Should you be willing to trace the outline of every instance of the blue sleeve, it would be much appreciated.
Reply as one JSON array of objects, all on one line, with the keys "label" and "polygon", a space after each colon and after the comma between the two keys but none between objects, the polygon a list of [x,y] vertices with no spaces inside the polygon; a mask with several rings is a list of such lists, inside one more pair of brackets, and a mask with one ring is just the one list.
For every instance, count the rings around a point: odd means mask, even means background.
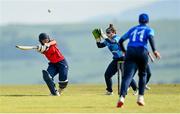
[{"label": "blue sleeve", "polygon": [[120,37],[115,37],[114,39],[116,43],[118,43],[120,39]]},{"label": "blue sleeve", "polygon": [[126,33],[119,39],[126,40],[129,38],[129,32]]},{"label": "blue sleeve", "polygon": [[102,43],[106,46],[108,46],[108,42],[105,38],[105,41]]},{"label": "blue sleeve", "polygon": [[125,48],[123,44],[124,41],[128,39],[132,30],[131,28],[127,33],[126,33],[120,38],[119,43],[120,47],[123,52],[126,52]]},{"label": "blue sleeve", "polygon": [[109,44],[115,44],[116,43],[115,40],[111,40],[107,38],[106,38],[104,42],[104,43],[107,47]]},{"label": "blue sleeve", "polygon": [[154,53],[155,49],[156,50],[155,46],[154,37],[154,30],[150,28],[148,33],[148,37],[150,45]]},{"label": "blue sleeve", "polygon": [[130,38],[130,36],[131,32],[137,27],[134,27],[132,28],[120,38],[125,41],[126,40]]},{"label": "blue sleeve", "polygon": [[153,29],[150,28],[148,34],[149,38],[150,37],[152,36],[153,38],[155,34]]},{"label": "blue sleeve", "polygon": [[128,33],[128,32],[124,34],[120,39],[118,43],[119,43],[120,47],[123,52],[126,52],[125,48],[123,44],[123,42],[129,38],[128,35],[129,37]]},{"label": "blue sleeve", "polygon": [[151,47],[154,53],[155,49],[156,51],[155,44],[153,36],[150,36],[149,41]]}]

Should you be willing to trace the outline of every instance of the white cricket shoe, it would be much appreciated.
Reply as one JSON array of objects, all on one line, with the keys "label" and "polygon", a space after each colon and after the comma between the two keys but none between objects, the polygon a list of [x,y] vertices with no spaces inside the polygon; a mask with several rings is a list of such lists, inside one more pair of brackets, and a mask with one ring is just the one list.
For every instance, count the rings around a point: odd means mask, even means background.
[{"label": "white cricket shoe", "polygon": [[49,95],[51,96],[60,96],[60,94],[57,90],[56,92],[56,95],[52,94]]},{"label": "white cricket shoe", "polygon": [[59,88],[59,90],[58,91],[61,96],[64,89]]},{"label": "white cricket shoe", "polygon": [[136,96],[138,95],[138,89],[134,91],[133,95]]},{"label": "white cricket shoe", "polygon": [[113,92],[110,92],[108,91],[104,94],[107,95],[113,95]]},{"label": "white cricket shoe", "polygon": [[150,90],[151,89],[147,84],[145,87],[146,90]]},{"label": "white cricket shoe", "polygon": [[144,100],[144,96],[142,95],[138,95],[137,102],[138,105],[140,106],[144,106],[145,104]]}]

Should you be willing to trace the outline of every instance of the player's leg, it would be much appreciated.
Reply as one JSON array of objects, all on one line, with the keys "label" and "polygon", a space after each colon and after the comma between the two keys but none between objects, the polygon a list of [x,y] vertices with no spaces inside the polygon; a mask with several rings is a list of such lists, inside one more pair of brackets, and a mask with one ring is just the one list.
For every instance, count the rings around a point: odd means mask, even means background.
[{"label": "player's leg", "polygon": [[149,64],[147,66],[146,72],[147,70],[147,74],[146,85],[148,83],[151,77],[151,70]]},{"label": "player's leg", "polygon": [[120,96],[118,103],[117,102],[117,107],[122,107],[122,106],[124,103],[125,97],[127,94],[127,90],[133,78],[133,75],[135,71],[136,63],[135,63],[132,61],[125,61],[124,68],[124,76],[122,78],[121,89],[120,94],[119,98]]},{"label": "player's leg", "polygon": [[139,54],[137,55],[138,57],[138,61],[137,59],[139,74],[138,73],[139,77],[139,94],[138,98],[137,103],[141,106],[145,105],[144,100],[144,94],[146,82],[146,78],[147,72],[146,72],[148,60],[148,54],[147,50],[143,49],[139,49],[138,52],[139,50]]},{"label": "player's leg", "polygon": [[[130,85],[132,88],[134,92],[133,95],[137,95],[138,93],[138,88],[135,80],[133,78],[130,84]],[[133,74],[133,76],[134,76],[134,75]]]},{"label": "player's leg", "polygon": [[47,85],[52,95],[58,95],[55,85],[54,80],[53,82],[53,78],[57,73],[56,69],[53,64],[50,63],[47,70],[43,70],[42,72],[43,74],[43,78]]},{"label": "player's leg", "polygon": [[68,83],[68,65],[66,60],[62,60],[64,61],[60,61],[57,65],[59,74],[59,93],[61,94],[63,90],[67,87]]},{"label": "player's leg", "polygon": [[112,94],[113,90],[112,89],[112,79],[111,79],[114,74],[115,76],[115,74],[117,71],[117,61],[115,60],[113,60],[109,65],[106,70],[105,74],[104,75],[107,88],[106,87],[107,93],[107,94],[110,93],[108,94]]},{"label": "player's leg", "polygon": [[150,86],[149,88],[148,83],[151,77],[151,70],[149,64],[147,66],[146,72],[147,71],[146,86],[145,87],[146,90],[150,90]]},{"label": "player's leg", "polygon": [[[132,80],[129,87],[131,86],[134,92],[133,94],[136,95],[138,90],[138,88],[135,80],[133,78]],[[123,77],[124,73],[123,75],[124,71],[124,63],[122,63],[121,65],[120,63],[120,67],[122,74]],[[137,70],[137,68],[134,69],[136,69],[133,75],[134,76]]]},{"label": "player's leg", "polygon": [[132,81],[134,72],[135,72],[135,68],[138,67],[135,65],[137,64],[132,61],[126,61],[124,65],[124,76],[122,77],[121,92],[120,96],[121,96],[125,97],[127,94],[127,90],[129,86]]},{"label": "player's leg", "polygon": [[118,104],[117,102],[117,107],[122,107],[124,103],[125,97],[127,94],[127,90],[133,78],[133,76],[136,70],[137,65],[134,59],[134,52],[135,54],[134,48],[129,47],[127,50],[124,64],[124,74],[122,78],[121,89]]},{"label": "player's leg", "polygon": [[139,87],[139,93],[140,95],[144,95],[144,90],[146,83],[146,78],[147,72],[146,74],[146,69],[147,65],[146,67],[147,64],[140,62],[142,63],[138,64],[139,72],[139,85],[138,83]]}]

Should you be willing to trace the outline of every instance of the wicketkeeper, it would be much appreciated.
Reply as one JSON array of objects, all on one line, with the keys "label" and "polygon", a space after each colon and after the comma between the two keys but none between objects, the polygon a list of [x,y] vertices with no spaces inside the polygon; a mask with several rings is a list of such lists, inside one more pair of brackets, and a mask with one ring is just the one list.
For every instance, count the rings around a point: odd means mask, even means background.
[{"label": "wicketkeeper", "polygon": [[[116,31],[112,24],[110,24],[108,28],[106,30],[106,34],[103,33],[101,29],[94,29],[93,32],[92,32],[96,40],[97,47],[99,48],[103,48],[107,46],[109,50],[110,50],[113,55],[113,59],[112,61],[107,68],[104,75],[107,88],[106,87],[107,92],[106,90],[106,95],[111,95],[113,94],[112,83],[112,78],[111,80],[112,76],[113,76],[117,73],[118,69],[118,61],[123,61],[124,61],[124,55],[121,50],[120,46],[118,44],[120,38],[116,33]],[[135,82],[136,81],[132,81],[132,83],[132,85],[131,85],[134,90],[137,90],[137,86],[133,82]],[[121,62],[120,65],[121,72],[124,72],[122,71],[123,67],[123,63]],[[102,40],[101,42],[101,38],[104,38],[103,42]]]},{"label": "wicketkeeper", "polygon": [[[50,36],[45,33],[41,33],[39,36],[39,41],[41,45],[39,45],[37,51],[45,55],[48,60],[50,61],[47,70],[42,70],[43,78],[47,85],[50,91],[52,96],[60,96],[64,88],[66,88],[66,87],[68,83],[67,74],[68,76],[68,65],[64,57],[60,51],[57,46],[57,44],[55,40],[50,40]],[[59,75],[59,89],[57,92],[56,86],[53,79],[58,73]]]}]

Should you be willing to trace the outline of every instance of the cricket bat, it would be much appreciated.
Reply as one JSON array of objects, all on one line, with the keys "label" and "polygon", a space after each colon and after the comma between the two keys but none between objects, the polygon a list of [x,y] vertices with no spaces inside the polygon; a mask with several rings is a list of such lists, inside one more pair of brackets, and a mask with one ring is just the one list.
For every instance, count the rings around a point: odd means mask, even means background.
[{"label": "cricket bat", "polygon": [[28,46],[16,45],[16,48],[23,50],[28,50],[37,49],[39,47],[37,46]]},{"label": "cricket bat", "polygon": [[149,59],[150,57],[151,62],[154,62],[154,58],[151,53],[148,53]]}]

